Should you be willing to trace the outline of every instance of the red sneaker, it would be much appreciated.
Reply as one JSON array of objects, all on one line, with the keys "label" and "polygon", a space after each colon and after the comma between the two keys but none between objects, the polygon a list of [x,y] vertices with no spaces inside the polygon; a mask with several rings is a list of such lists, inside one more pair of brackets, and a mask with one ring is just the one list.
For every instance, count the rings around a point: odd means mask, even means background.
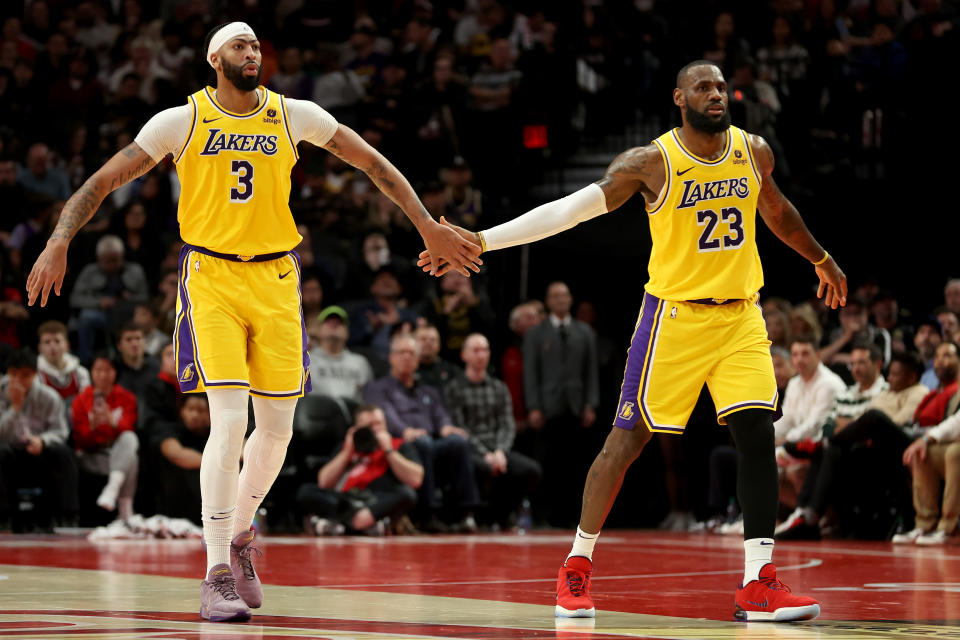
[{"label": "red sneaker", "polygon": [[776,578],[776,565],[767,562],[760,570],[758,580],[751,581],[746,585],[740,585],[736,591],[735,600],[736,605],[735,618],[742,621],[770,621],[777,622],[813,619],[821,613],[818,601],[808,597],[793,595],[789,587]]},{"label": "red sneaker", "polygon": [[574,556],[567,559],[559,571],[557,586],[557,595],[556,616],[570,618],[595,618],[595,607],[590,595],[590,580],[592,572],[592,561],[586,557]]}]

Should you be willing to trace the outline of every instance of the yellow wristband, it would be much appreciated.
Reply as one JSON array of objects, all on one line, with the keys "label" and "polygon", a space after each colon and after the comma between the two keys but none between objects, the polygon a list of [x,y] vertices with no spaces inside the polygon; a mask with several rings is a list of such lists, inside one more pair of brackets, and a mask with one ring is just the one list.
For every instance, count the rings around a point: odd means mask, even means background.
[{"label": "yellow wristband", "polygon": [[481,230],[478,234],[478,235],[480,242],[482,252],[486,252],[487,250],[485,239],[482,231]]},{"label": "yellow wristband", "polygon": [[830,256],[828,252],[825,252],[824,256],[818,261],[811,263],[815,266],[818,266],[826,262]]}]

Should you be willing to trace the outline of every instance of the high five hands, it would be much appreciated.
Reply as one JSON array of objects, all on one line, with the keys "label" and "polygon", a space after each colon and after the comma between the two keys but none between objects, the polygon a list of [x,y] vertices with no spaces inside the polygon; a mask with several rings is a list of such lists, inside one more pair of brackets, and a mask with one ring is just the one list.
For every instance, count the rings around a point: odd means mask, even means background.
[{"label": "high five hands", "polygon": [[469,260],[464,260],[465,266],[456,267],[445,258],[441,256],[428,244],[426,249],[420,253],[417,265],[426,273],[431,273],[439,278],[451,270],[455,270],[469,277],[468,267],[475,272],[479,272],[479,266],[483,264],[479,256],[482,251],[479,235],[447,221],[442,215],[439,222],[444,228],[456,232],[461,243],[469,248],[464,252],[469,256]]}]

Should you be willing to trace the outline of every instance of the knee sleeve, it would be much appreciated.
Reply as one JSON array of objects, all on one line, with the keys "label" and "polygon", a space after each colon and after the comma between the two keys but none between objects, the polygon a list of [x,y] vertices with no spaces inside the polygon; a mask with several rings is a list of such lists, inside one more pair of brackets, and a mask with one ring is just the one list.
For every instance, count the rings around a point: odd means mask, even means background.
[{"label": "knee sleeve", "polygon": [[251,461],[266,468],[279,468],[283,463],[288,445],[292,437],[293,422],[297,399],[279,399],[254,397],[253,402],[256,424],[256,428],[247,445],[245,456],[254,455],[256,459]]}]

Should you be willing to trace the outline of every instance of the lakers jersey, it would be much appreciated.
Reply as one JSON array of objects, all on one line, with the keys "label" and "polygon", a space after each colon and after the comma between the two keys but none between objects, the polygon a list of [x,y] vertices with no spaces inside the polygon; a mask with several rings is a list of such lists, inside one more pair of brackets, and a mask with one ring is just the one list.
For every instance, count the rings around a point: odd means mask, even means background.
[{"label": "lakers jersey", "polygon": [[652,295],[665,300],[746,299],[754,295],[763,285],[762,269],[756,244],[756,207],[761,181],[745,131],[731,126],[727,132],[725,150],[715,161],[697,157],[685,147],[676,128],[653,141],[663,156],[666,182],[656,202],[647,204],[652,241],[652,249],[649,264],[649,280],[645,288]]},{"label": "lakers jersey", "polygon": [[291,135],[283,97],[260,86],[261,104],[252,112],[241,114],[230,112],[217,103],[214,88],[208,87],[188,97],[193,109],[193,120],[187,140],[175,161],[181,186],[178,213],[181,236],[186,243],[221,253],[248,256],[288,251],[294,248],[301,240],[288,205],[291,187],[291,170],[297,160],[296,147]]}]

